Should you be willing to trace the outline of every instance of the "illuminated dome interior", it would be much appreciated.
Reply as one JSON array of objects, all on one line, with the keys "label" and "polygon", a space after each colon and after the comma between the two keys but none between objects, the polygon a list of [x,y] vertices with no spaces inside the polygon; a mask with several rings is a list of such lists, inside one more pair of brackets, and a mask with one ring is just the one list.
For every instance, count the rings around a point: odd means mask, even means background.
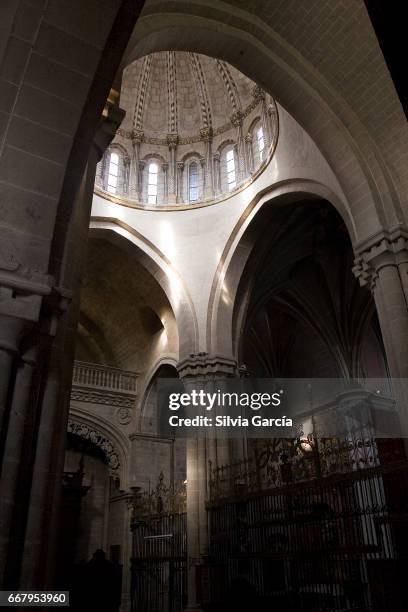
[{"label": "illuminated dome interior", "polygon": [[126,200],[134,205],[151,208],[181,206],[196,206],[215,201],[247,184],[268,162],[275,146],[277,135],[277,113],[273,98],[235,68],[221,60],[193,53],[171,51],[153,53],[133,62],[124,70],[119,103],[126,115],[111,145],[98,166],[96,188],[112,198]]}]

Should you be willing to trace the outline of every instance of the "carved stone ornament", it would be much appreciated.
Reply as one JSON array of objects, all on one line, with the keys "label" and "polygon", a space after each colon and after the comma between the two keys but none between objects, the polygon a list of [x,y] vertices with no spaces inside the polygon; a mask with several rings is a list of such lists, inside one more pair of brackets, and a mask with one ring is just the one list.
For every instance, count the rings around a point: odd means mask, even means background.
[{"label": "carved stone ornament", "polygon": [[132,414],[130,409],[126,407],[122,406],[121,405],[116,412],[116,416],[117,420],[120,425],[126,425],[130,423],[132,418]]},{"label": "carved stone ornament", "polygon": [[69,418],[67,430],[68,432],[91,442],[101,449],[106,458],[109,469],[112,474],[117,474],[120,464],[119,456],[113,444],[95,428],[84,423],[74,421]]},{"label": "carved stone ornament", "polygon": [[177,144],[178,144],[179,140],[178,134],[174,133],[172,134],[167,134],[167,145],[168,145],[170,149],[172,149],[176,148]]},{"label": "carved stone ornament", "polygon": [[240,111],[238,110],[231,115],[231,122],[234,127],[238,127],[242,125],[243,117],[244,119],[244,114]]},{"label": "carved stone ornament", "polygon": [[210,141],[213,136],[213,131],[211,127],[207,127],[200,129],[200,139],[206,142]]},{"label": "carved stone ornament", "polygon": [[257,85],[253,88],[252,93],[252,94],[255,100],[258,101],[265,99],[265,93],[263,89]]}]

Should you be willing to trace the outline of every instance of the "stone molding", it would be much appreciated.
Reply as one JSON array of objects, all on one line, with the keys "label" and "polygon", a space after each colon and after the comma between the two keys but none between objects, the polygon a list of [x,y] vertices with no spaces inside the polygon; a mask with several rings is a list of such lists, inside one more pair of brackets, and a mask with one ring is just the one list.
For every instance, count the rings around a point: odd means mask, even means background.
[{"label": "stone molding", "polygon": [[353,273],[359,281],[361,286],[368,286],[373,290],[375,287],[377,277],[380,269],[387,266],[398,266],[404,263],[408,263],[408,231],[402,228],[398,228],[390,231],[383,230],[361,245],[355,248],[356,256],[354,262]]},{"label": "stone molding", "polygon": [[[144,133],[126,130],[119,128],[116,133],[121,137],[127,140],[132,140],[136,139],[137,142],[153,145],[164,146],[168,146],[168,142],[167,138],[150,137]],[[194,144],[200,142],[205,142],[208,137],[206,133],[207,128],[203,128],[199,134],[186,137],[178,137],[177,145],[183,145]],[[212,128],[212,137],[222,134],[232,129],[234,126],[231,121],[216,128]],[[251,102],[242,112],[242,119],[246,118],[256,107],[260,103],[259,99],[254,98]],[[271,114],[275,114],[276,110],[274,106],[271,106]],[[200,134],[204,129],[204,135]]]},{"label": "stone molding", "polygon": [[117,393],[110,393],[103,389],[99,390],[73,386],[71,393],[71,400],[116,407],[123,408],[133,409],[135,402],[135,395],[129,395]]},{"label": "stone molding", "polygon": [[202,377],[206,378],[217,377],[232,377],[237,376],[237,363],[235,360],[221,356],[215,355],[210,355],[204,352],[201,352],[197,354],[192,354],[178,363],[177,368],[180,378],[198,378]]}]

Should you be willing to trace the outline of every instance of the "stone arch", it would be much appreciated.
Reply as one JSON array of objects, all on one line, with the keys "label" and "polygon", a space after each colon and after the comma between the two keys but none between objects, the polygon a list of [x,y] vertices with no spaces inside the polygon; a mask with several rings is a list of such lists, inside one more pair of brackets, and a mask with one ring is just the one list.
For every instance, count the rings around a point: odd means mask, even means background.
[{"label": "stone arch", "polygon": [[[148,416],[147,412],[148,408],[148,403],[151,398],[153,387],[157,380],[157,378],[164,374],[162,377],[178,378],[177,365],[177,361],[174,356],[168,355],[164,355],[154,364],[146,378],[147,382],[143,394],[142,400],[140,404],[140,412],[138,416],[138,420],[137,427],[139,432],[144,432],[145,430],[143,424],[144,421]],[[154,417],[158,415],[150,415]]]},{"label": "stone arch", "polygon": [[148,187],[149,167],[151,163],[156,163],[158,166],[157,198],[157,204],[162,204],[165,198],[165,169],[167,166],[167,162],[161,154],[154,152],[149,152],[142,158],[141,163],[143,167],[141,175],[141,179],[142,183],[141,186],[142,200],[147,203],[148,201]]},{"label": "stone arch", "polygon": [[223,140],[218,147],[217,150],[218,153],[222,154],[226,147],[227,147],[230,145],[234,147],[237,145],[236,141],[230,138],[226,138],[228,139]]},{"label": "stone arch", "polygon": [[[401,204],[403,190],[399,189],[402,172],[395,172],[392,164],[388,163],[373,134],[353,107],[331,83],[318,62],[310,61],[264,20],[246,10],[235,8],[233,15],[229,4],[212,9],[202,1],[192,4],[181,0],[177,4],[177,13],[172,5],[166,10],[148,6],[137,24],[123,61],[124,65],[137,58],[152,52],[169,49],[196,52],[213,56],[216,50],[217,57],[228,62],[274,95],[277,100],[299,123],[313,139],[333,169],[350,203],[357,230],[357,238],[359,242],[385,227],[406,221]],[[358,14],[361,19],[368,19],[367,15]],[[370,39],[366,44],[375,45]],[[393,154],[390,146],[387,153]],[[367,23],[369,35],[371,26]],[[280,86],[274,91],[277,82]]]},{"label": "stone arch", "polygon": [[123,222],[117,219],[101,219],[93,217],[90,224],[90,231],[97,235],[105,237],[137,260],[156,280],[163,290],[173,311],[179,334],[179,353],[180,359],[184,356],[197,351],[198,343],[198,325],[194,308],[191,298],[181,278],[170,262],[159,249],[135,230]]},{"label": "stone arch", "polygon": [[150,152],[143,156],[144,157],[140,160],[142,161],[149,162],[149,161],[154,159],[160,161],[161,165],[167,163],[167,161],[160,153],[154,152]]},{"label": "stone arch", "polygon": [[129,174],[130,154],[124,145],[114,142],[109,145],[104,154],[97,167],[96,180],[106,191],[110,157],[112,153],[117,153],[119,157],[119,169],[118,178],[117,193],[127,193],[129,181]]},{"label": "stone arch", "polygon": [[312,181],[291,181],[276,185],[251,203],[245,210],[230,236],[220,260],[213,282],[210,295],[207,319],[207,349],[209,353],[221,355],[232,359],[236,358],[236,352],[234,344],[233,321],[233,313],[236,302],[237,291],[247,262],[256,245],[257,240],[264,229],[265,222],[277,207],[287,206],[300,200],[314,200],[319,199],[326,200],[336,208],[346,225],[350,238],[354,235],[355,230],[347,210],[341,200],[323,184]]},{"label": "stone arch", "polygon": [[128,484],[128,460],[129,450],[126,442],[119,434],[115,432],[110,424],[99,416],[95,417],[83,412],[78,408],[71,406],[70,414],[67,427],[67,432],[89,441],[101,450],[105,457],[110,476],[115,480],[119,482],[119,488],[126,491]]}]

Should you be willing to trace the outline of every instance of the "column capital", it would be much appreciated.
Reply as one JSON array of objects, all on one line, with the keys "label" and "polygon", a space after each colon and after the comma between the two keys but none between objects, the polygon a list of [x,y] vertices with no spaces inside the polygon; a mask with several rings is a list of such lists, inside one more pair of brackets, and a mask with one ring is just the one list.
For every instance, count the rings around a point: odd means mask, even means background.
[{"label": "column capital", "polygon": [[170,149],[174,149],[177,147],[179,140],[178,134],[176,133],[170,133],[172,134],[167,134],[167,143]]},{"label": "column capital", "polygon": [[181,171],[184,169],[184,165],[185,165],[183,161],[178,161],[177,164],[177,168],[180,172]]},{"label": "column capital", "polygon": [[206,142],[208,142],[212,139],[213,135],[213,131],[212,127],[205,127],[200,129],[200,139]]},{"label": "column capital", "polygon": [[220,162],[221,156],[220,152],[218,151],[213,154],[213,160],[216,162]]},{"label": "column capital", "polygon": [[402,228],[396,228],[393,230],[382,230],[368,240],[356,246],[354,250],[356,255],[354,262],[353,273],[359,281],[361,286],[370,286],[373,290],[380,269],[387,266],[397,266],[403,263],[408,263],[408,231]]},{"label": "column capital", "polygon": [[132,133],[131,138],[133,145],[139,145],[143,142],[144,138],[144,132],[140,130],[134,130]]},{"label": "column capital", "polygon": [[234,127],[238,127],[242,126],[242,124],[244,116],[242,112],[243,111],[238,110],[233,113],[230,118],[231,122]]},{"label": "column capital", "polygon": [[265,99],[265,92],[259,85],[255,85],[255,86],[252,91],[252,95],[256,101],[260,101]]},{"label": "column capital", "polygon": [[233,359],[217,355],[211,355],[205,352],[201,352],[196,354],[192,354],[178,363],[177,367],[180,378],[200,378],[204,377],[208,378],[233,377],[237,376],[237,362]]}]

